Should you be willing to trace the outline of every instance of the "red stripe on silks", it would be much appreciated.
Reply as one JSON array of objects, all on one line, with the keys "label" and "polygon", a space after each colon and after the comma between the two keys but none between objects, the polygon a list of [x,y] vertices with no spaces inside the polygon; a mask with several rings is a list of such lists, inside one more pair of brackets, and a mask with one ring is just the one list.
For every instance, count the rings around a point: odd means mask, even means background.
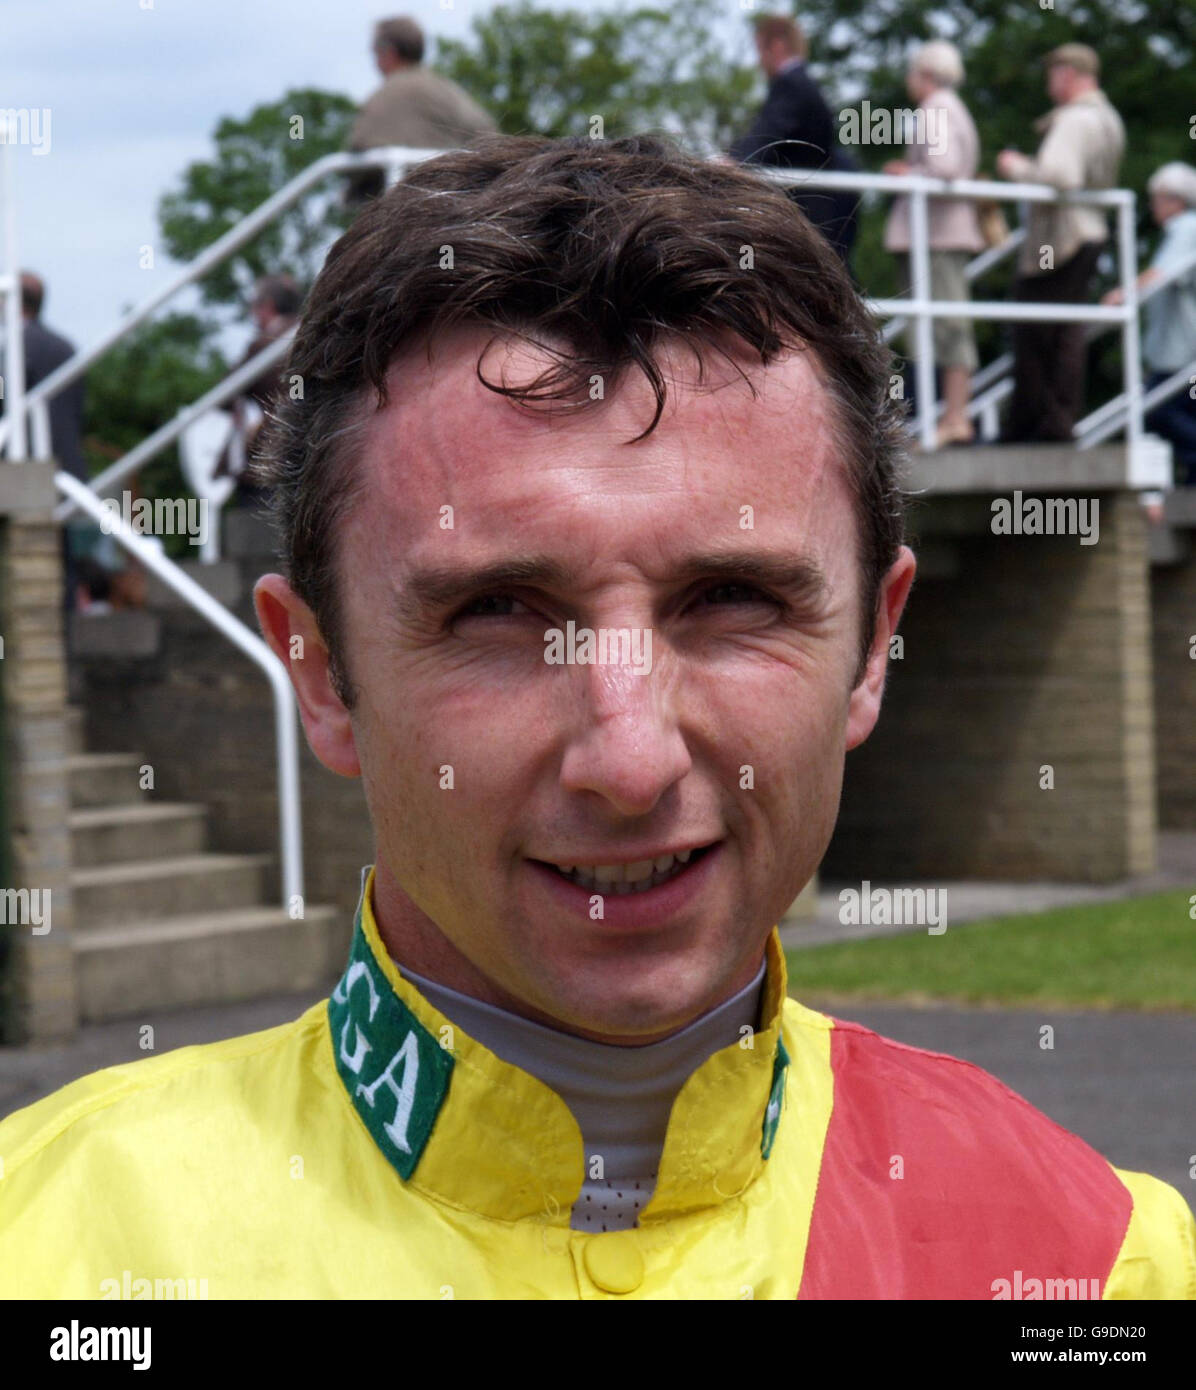
[{"label": "red stripe on silks", "polygon": [[[982,1069],[961,1060],[892,1042],[859,1025],[832,1020],[831,1059],[834,1082],[833,1107],[822,1158],[799,1299],[994,1299],[1005,1281],[1023,1291],[1028,1280],[1067,1279],[1099,1280],[1099,1297],[1126,1233],[1133,1197],[1100,1155]],[[1093,1285],[1077,1285],[1081,1297]]]}]

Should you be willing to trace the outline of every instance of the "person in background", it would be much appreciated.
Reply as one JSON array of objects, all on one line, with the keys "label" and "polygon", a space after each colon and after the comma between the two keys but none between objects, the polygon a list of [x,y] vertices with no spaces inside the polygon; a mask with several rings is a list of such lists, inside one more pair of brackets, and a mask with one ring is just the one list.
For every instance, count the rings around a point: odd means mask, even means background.
[{"label": "person in background", "polygon": [[[45,285],[39,276],[30,272],[21,272],[20,283],[26,380],[26,390],[31,390],[74,355],[76,350],[71,342],[46,326],[40,319],[45,297]],[[61,468],[84,482],[88,477],[82,444],[85,395],[85,379],[82,375],[53,396],[48,407],[52,454]]]},{"label": "person in background", "polygon": [[[1147,390],[1182,369],[1196,370],[1196,264],[1164,287],[1144,305],[1145,326],[1142,341],[1142,354],[1147,370]],[[1137,278],[1138,290],[1143,291],[1158,282],[1164,274],[1196,259],[1196,168],[1176,161],[1162,166],[1150,179],[1147,187],[1152,215],[1164,232],[1152,262]],[[1196,401],[1191,394],[1196,382],[1194,375],[1185,387],[1146,414],[1145,427],[1172,443],[1176,486],[1196,487]],[[1123,291],[1118,287],[1106,293],[1101,302],[1112,307],[1123,303]]]},{"label": "person in background", "polygon": [[[906,78],[907,90],[922,114],[904,159],[889,161],[882,170],[888,174],[918,174],[946,179],[974,179],[979,161],[979,137],[970,113],[956,91],[965,76],[962,59],[954,44],[935,40],[919,47],[912,56]],[[964,301],[971,298],[965,272],[970,257],[985,247],[974,200],[932,197],[928,202],[930,293],[935,300]],[[972,441],[975,431],[967,412],[971,377],[979,363],[970,319],[933,319],[934,359],[943,374],[945,409],[936,437],[936,447]],[[904,257],[906,284],[911,286],[909,197],[903,195],[895,200],[885,230],[884,249]],[[912,323],[907,335],[908,357],[915,357],[916,329]]]},{"label": "person in background", "polygon": [[[362,106],[347,142],[351,152],[389,146],[446,149],[469,145],[476,137],[497,131],[493,118],[453,81],[424,67],[425,38],[422,30],[413,18],[399,17],[377,23],[372,47],[376,64],[385,82]],[[345,201],[354,206],[381,193],[386,185],[382,170],[367,170],[350,177]]]},{"label": "person in background", "polygon": [[[1066,44],[1046,55],[1046,88],[1055,108],[1036,123],[1044,139],[1034,159],[1010,149],[999,153],[996,170],[1001,177],[1018,182],[1047,184],[1061,190],[1102,190],[1114,187],[1126,143],[1123,122],[1099,86],[1100,62],[1096,52],[1084,44]],[[1029,322],[1013,325],[1014,389],[1004,442],[1069,441],[1082,407],[1086,353],[1083,323]],[[1040,303],[1080,303],[1092,296],[1098,258],[1109,236],[1104,210],[1084,204],[1033,203],[1030,212],[1013,291],[1015,300]]]},{"label": "person in background", "polygon": [[[20,276],[26,391],[31,390],[74,356],[76,349],[71,342],[45,325],[41,319],[46,293],[44,281],[34,273],[25,270]],[[86,385],[84,374],[56,393],[47,404],[52,455],[60,468],[85,483],[89,476],[82,444]],[[63,609],[69,613],[75,607],[79,581],[77,571],[77,549],[84,533],[90,542],[95,527],[77,517],[73,523],[62,528],[61,545],[64,582],[63,591]],[[30,430],[31,441],[37,436]]]},{"label": "person in background", "polygon": [[[766,99],[750,129],[733,143],[729,154],[734,161],[762,163],[776,167],[852,172],[859,167],[837,144],[832,113],[806,66],[808,43],[798,23],[786,15],[760,15],[755,22],[755,40],[760,67],[770,81]],[[847,262],[856,236],[858,196],[850,191],[818,190],[789,186],[784,190]]]},{"label": "person in background", "polygon": [[[231,404],[235,427],[234,435],[217,467],[216,476],[231,475],[237,479],[237,503],[243,506],[265,499],[266,492],[256,481],[248,464],[248,457],[267,412],[276,401],[282,389],[283,371],[281,363],[275,363],[251,383]],[[276,274],[258,280],[250,307],[256,333],[238,366],[243,366],[294,326],[298,319],[303,297],[293,277],[287,274]]]}]

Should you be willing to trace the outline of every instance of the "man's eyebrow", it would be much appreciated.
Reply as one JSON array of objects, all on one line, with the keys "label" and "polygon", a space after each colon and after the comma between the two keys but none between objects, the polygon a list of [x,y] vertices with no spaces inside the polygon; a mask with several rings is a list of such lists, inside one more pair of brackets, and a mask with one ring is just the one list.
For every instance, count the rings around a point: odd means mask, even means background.
[{"label": "man's eyebrow", "polygon": [[678,570],[677,578],[682,581],[704,578],[716,578],[724,581],[749,582],[764,588],[777,589],[802,602],[815,604],[825,599],[830,587],[822,567],[812,557],[754,551],[723,551],[689,557]]},{"label": "man's eyebrow", "polygon": [[[437,565],[416,569],[406,578],[396,599],[399,618],[413,620],[429,611],[447,608],[485,591],[522,586],[539,586],[564,592],[575,577],[569,567],[547,556],[531,556],[508,559],[477,567]],[[829,588],[823,568],[812,558],[755,551],[722,551],[688,556],[670,576],[671,583],[686,583],[702,578],[753,584],[778,590],[801,602],[816,603],[825,598]]]},{"label": "man's eyebrow", "polygon": [[442,609],[486,590],[529,585],[560,589],[567,587],[572,573],[564,566],[547,556],[514,557],[478,567],[461,567],[449,565],[430,566],[414,570],[404,581],[397,597],[397,608],[400,618],[413,619],[428,610]]}]

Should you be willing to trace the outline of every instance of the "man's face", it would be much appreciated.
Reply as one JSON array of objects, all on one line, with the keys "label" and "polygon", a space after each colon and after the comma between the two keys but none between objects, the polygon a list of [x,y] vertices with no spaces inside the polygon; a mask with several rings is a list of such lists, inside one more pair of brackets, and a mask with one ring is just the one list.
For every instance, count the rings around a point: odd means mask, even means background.
[{"label": "man's face", "polygon": [[1157,192],[1149,195],[1149,201],[1152,215],[1157,225],[1161,225],[1175,215],[1185,210],[1187,205],[1180,199],[1164,192]]},{"label": "man's face", "polygon": [[1046,74],[1046,87],[1049,98],[1056,105],[1066,104],[1071,99],[1075,76],[1074,70],[1065,63],[1055,63],[1048,67]]},{"label": "man's face", "polygon": [[759,63],[765,75],[771,79],[777,73],[784,62],[794,55],[787,51],[783,40],[775,39],[765,44],[757,34],[755,41]]},{"label": "man's face", "polygon": [[[831,424],[830,402],[808,353],[751,372],[759,398],[713,353],[705,368],[717,391],[693,391],[695,361],[686,350],[660,355],[670,388],[665,414],[652,434],[628,446],[651,418],[655,400],[638,371],[605,400],[554,418],[485,390],[474,369],[489,333],[468,329],[442,338],[429,365],[421,350],[396,363],[389,407],[373,416],[356,446],[365,489],[337,540],[346,669],[358,693],[349,733],[336,733],[324,688],[301,700],[312,747],[338,772],[361,771],[377,840],[376,910],[383,935],[400,965],[582,1036],[643,1043],[681,1028],[753,978],[768,933],[817,868],[836,820],[845,750],[866,738],[876,717],[890,617],[883,617],[868,680],[852,691],[862,626],[857,531]],[[545,632],[624,629],[651,643],[651,667],[580,660],[548,663]],[[673,880],[638,894],[572,881],[555,868],[639,863],[674,850],[699,851]],[[521,384],[545,368],[546,357],[507,343],[486,358],[486,377]],[[494,566],[537,563],[546,573],[474,585],[467,576]],[[903,603],[913,566],[906,551],[889,602]],[[316,666],[305,661],[296,681],[320,682]]]}]

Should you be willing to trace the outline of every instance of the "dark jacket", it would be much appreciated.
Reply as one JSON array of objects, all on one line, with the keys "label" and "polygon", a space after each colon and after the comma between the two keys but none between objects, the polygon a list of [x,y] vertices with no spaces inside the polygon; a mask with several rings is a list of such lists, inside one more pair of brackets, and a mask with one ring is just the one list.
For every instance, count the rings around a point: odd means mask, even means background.
[{"label": "dark jacket", "polygon": [[[61,469],[86,482],[88,475],[82,444],[85,383],[81,377],[55,394],[49,404],[49,417],[53,455]],[[75,354],[72,343],[35,321],[27,321],[24,326],[24,351],[27,390],[32,389]]]},{"label": "dark jacket", "polygon": [[[818,87],[803,62],[781,71],[771,79],[766,99],[750,129],[732,144],[730,154],[742,162],[755,162],[778,167],[849,172],[859,167],[837,144],[834,119]],[[803,192],[795,187],[785,191],[846,260],[855,238],[858,195],[849,191],[811,190]]]}]

